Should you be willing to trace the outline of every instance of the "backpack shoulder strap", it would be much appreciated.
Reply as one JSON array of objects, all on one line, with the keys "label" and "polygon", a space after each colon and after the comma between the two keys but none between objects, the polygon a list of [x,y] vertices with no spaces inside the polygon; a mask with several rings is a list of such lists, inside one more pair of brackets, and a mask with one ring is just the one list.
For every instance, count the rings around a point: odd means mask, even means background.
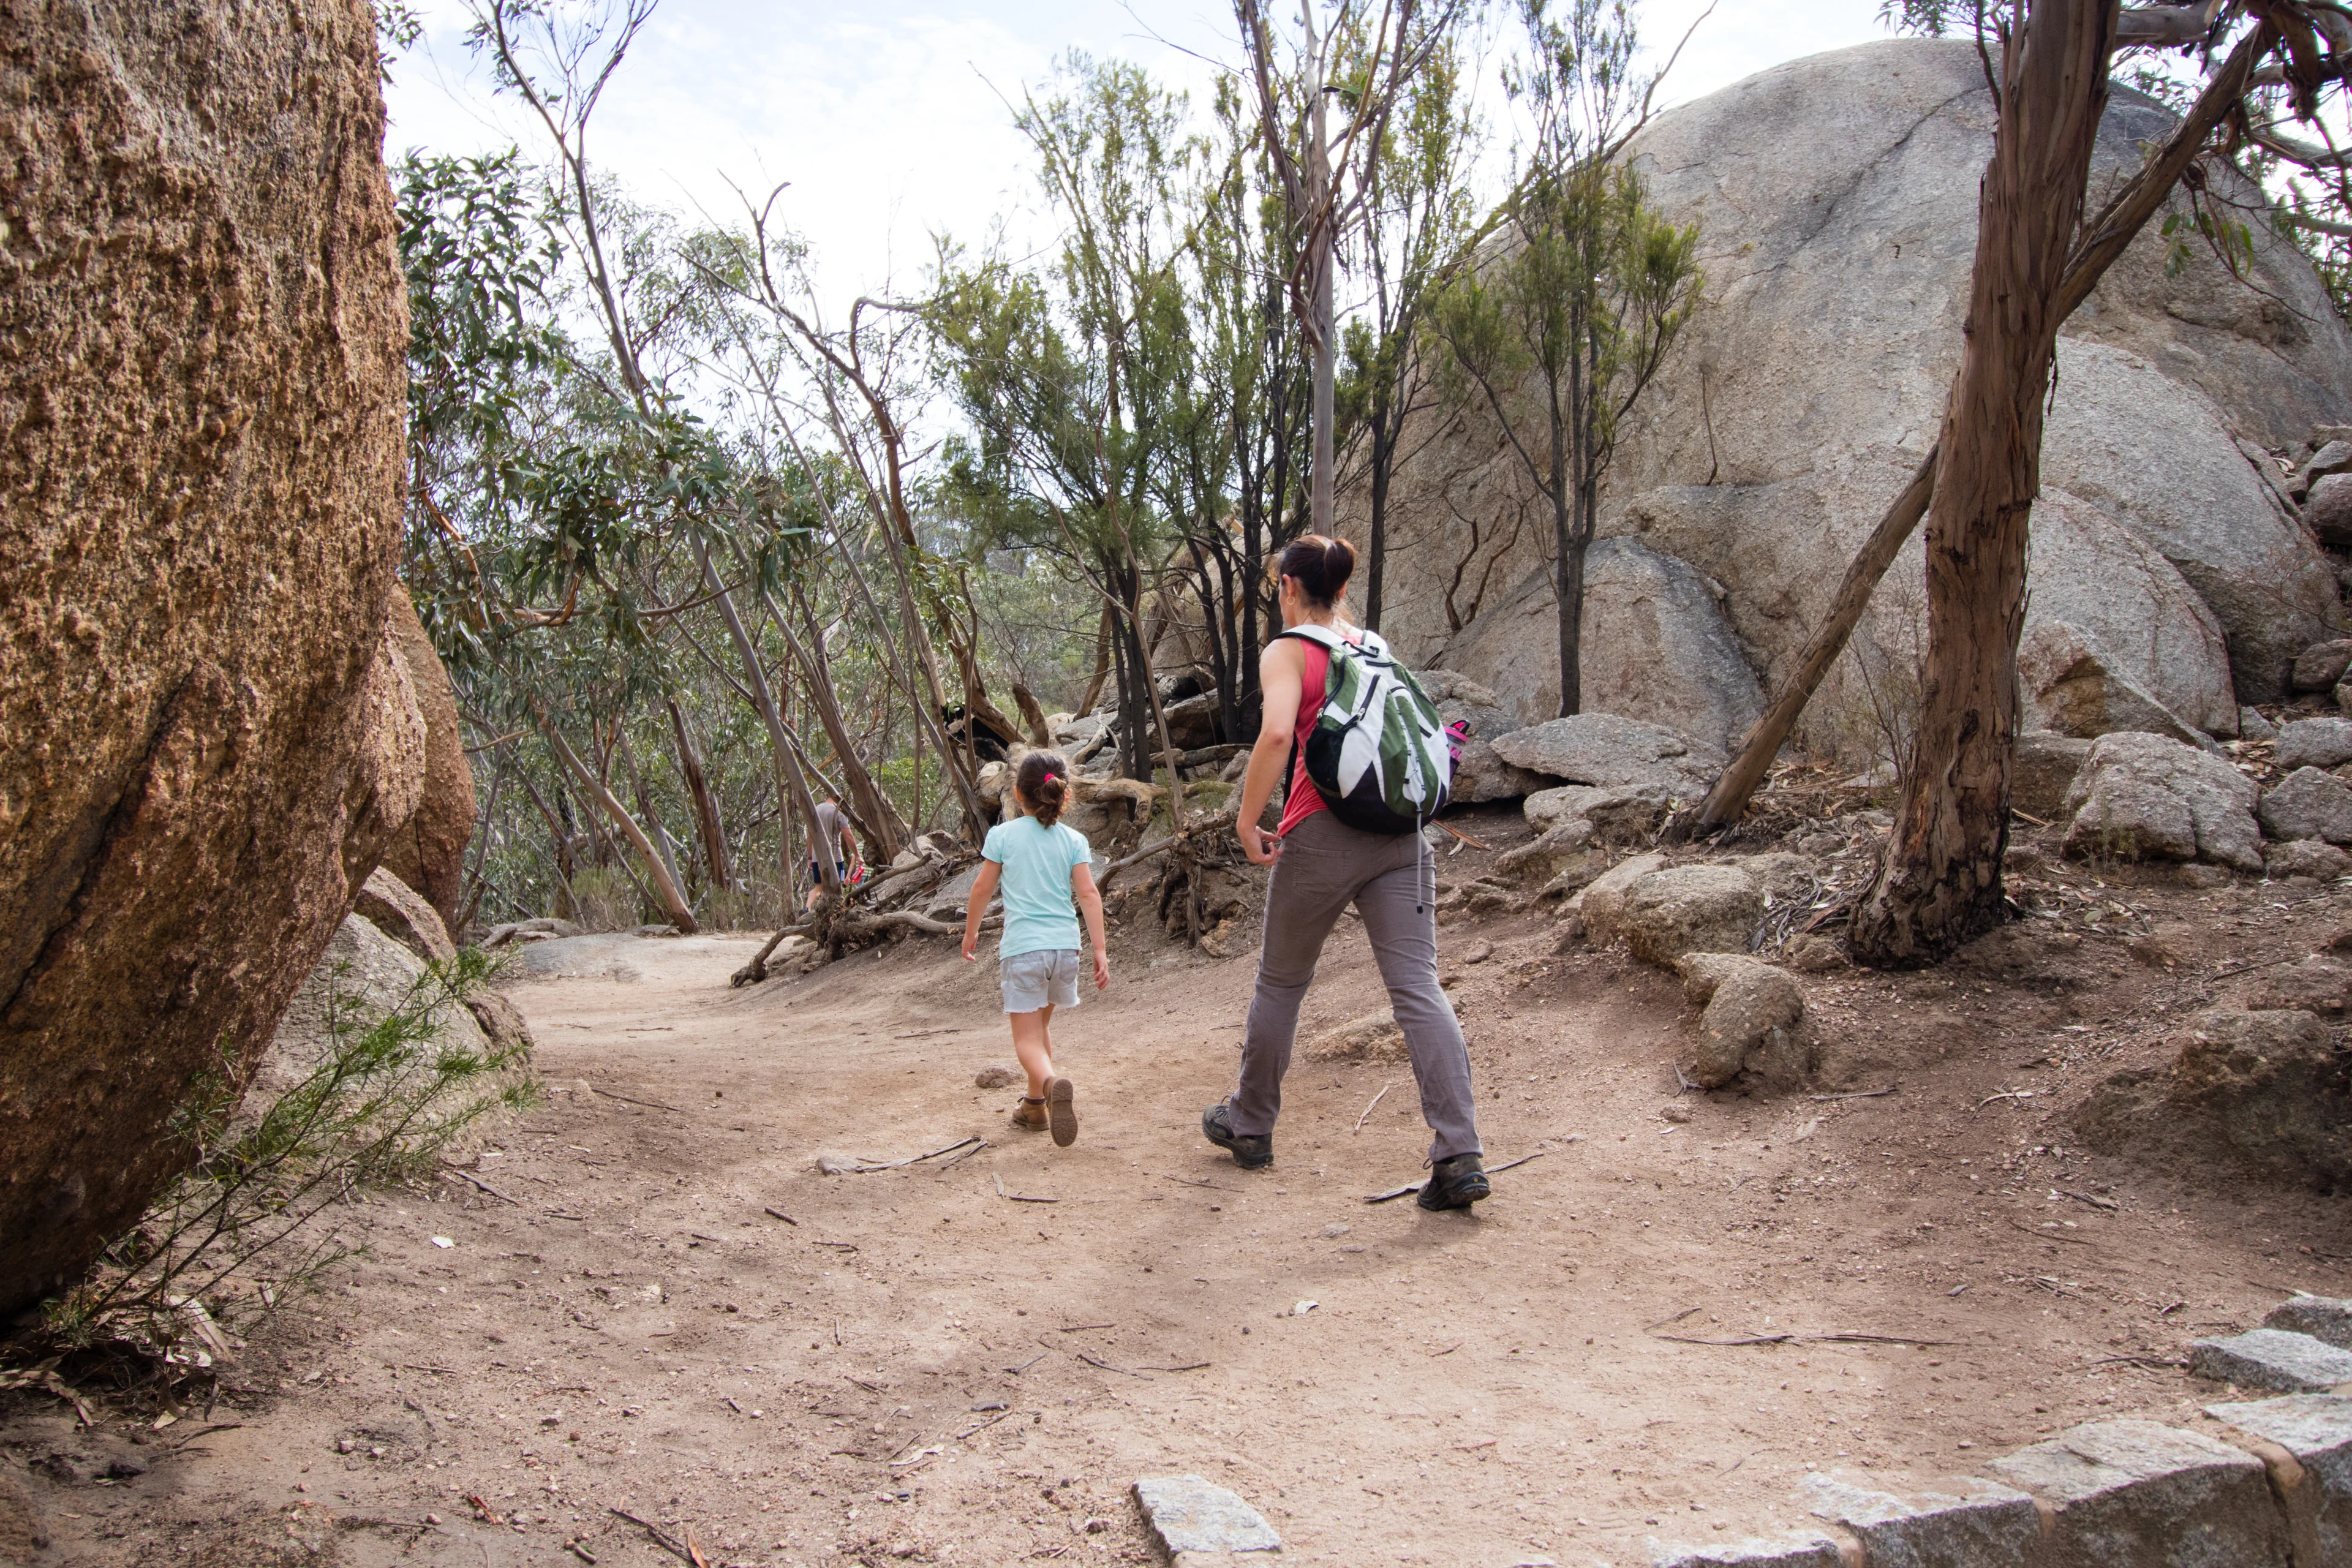
[{"label": "backpack shoulder strap", "polygon": [[1311,624],[1286,629],[1276,634],[1273,640],[1292,639],[1324,647],[1328,651],[1353,650],[1353,647],[1329,628]]}]

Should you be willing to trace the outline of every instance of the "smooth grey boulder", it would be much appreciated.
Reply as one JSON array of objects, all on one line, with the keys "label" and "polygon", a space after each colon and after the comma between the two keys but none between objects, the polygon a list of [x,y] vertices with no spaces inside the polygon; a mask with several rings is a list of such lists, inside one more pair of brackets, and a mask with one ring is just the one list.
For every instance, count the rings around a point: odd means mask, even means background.
[{"label": "smooth grey boulder", "polygon": [[1971,1477],[1932,1483],[1930,1489],[1895,1494],[1858,1481],[1816,1473],[1806,1477],[1804,1489],[1810,1511],[1825,1521],[1843,1525],[1861,1539],[1871,1568],[1975,1568],[1979,1565],[2022,1563],[2040,1535],[2039,1513],[2032,1498],[2022,1491]]},{"label": "smooth grey boulder", "polygon": [[1419,672],[1417,679],[1424,692],[1436,703],[1442,721],[1449,726],[1457,721],[1466,723],[1470,731],[1456,760],[1451,798],[1458,804],[1475,804],[1523,797],[1545,788],[1553,782],[1545,776],[1507,764],[1492,749],[1493,740],[1524,727],[1524,721],[1504,706],[1495,692],[1457,671],[1438,668]]},{"label": "smooth grey boulder", "polygon": [[2232,1337],[2196,1341],[2190,1347],[2188,1368],[2191,1375],[2245,1387],[2286,1394],[2326,1392],[2352,1382],[2352,1352],[2328,1344],[2305,1333],[2263,1327]]},{"label": "smooth grey boulder", "polygon": [[2159,735],[2119,731],[2098,738],[2087,754],[2061,809],[2070,819],[2066,841],[2069,851],[2126,860],[2203,860],[2252,871],[2261,870],[2260,833],[2252,813],[2260,791],[2226,760]]},{"label": "smooth grey boulder", "polygon": [[2333,880],[2352,870],[2352,855],[2316,837],[2272,845],[2263,849],[2265,876],[2277,880],[2303,875],[2319,880]]},{"label": "smooth grey boulder", "polygon": [[1608,853],[1595,843],[1591,824],[1580,817],[1570,817],[1542,834],[1535,840],[1497,856],[1494,868],[1499,875],[1516,877],[1524,883],[1540,888],[1549,887],[1564,876],[1572,879],[1559,890],[1591,882],[1608,868]]},{"label": "smooth grey boulder", "polygon": [[2352,761],[2352,719],[2333,716],[2293,721],[2280,727],[2273,759],[2277,767],[2290,770],[2305,766],[2332,768]]},{"label": "smooth grey boulder", "polygon": [[2032,1494],[2052,1507],[2052,1531],[2036,1563],[2050,1568],[2287,1568],[2288,1550],[2284,1520],[2273,1504],[2263,1466],[2254,1456],[2211,1438],[2143,1420],[2117,1420],[2076,1426],[2056,1437],[1991,1461],[1985,1468],[1995,1479]]},{"label": "smooth grey boulder", "polygon": [[1657,966],[1670,968],[1685,953],[1699,952],[1745,953],[1764,910],[1762,889],[1745,871],[1735,866],[1701,863],[1664,868],[1641,878],[1628,888],[1616,923],[1635,957]]},{"label": "smooth grey boulder", "polygon": [[1664,784],[1648,784],[1611,786],[1572,784],[1542,790],[1527,797],[1522,809],[1529,824],[1544,833],[1574,819],[1590,824],[1595,837],[1603,842],[1633,842],[1647,838],[1658,826],[1674,802],[1672,792]]},{"label": "smooth grey boulder", "polygon": [[981,863],[976,862],[945,881],[932,893],[923,911],[929,919],[950,920],[963,914],[981,869]]},{"label": "smooth grey boulder", "polygon": [[2305,503],[2304,515],[2317,538],[2331,548],[2343,549],[2352,545],[2352,475],[2337,474],[2319,479],[2312,487]]},{"label": "smooth grey boulder", "polygon": [[[1631,539],[1721,586],[1721,615],[1767,681],[1783,677],[1862,540],[1934,441],[1962,341],[1978,200],[1994,122],[1980,62],[1966,40],[1882,42],[1780,65],[1659,115],[1628,150],[1663,214],[1700,225],[1711,302],[1624,426],[1600,506],[1602,534]],[[2208,254],[2169,271],[2170,243],[2152,223],[2064,328],[2037,509],[2095,510],[2154,550],[2211,610],[2228,637],[2231,678],[2246,701],[2278,696],[2294,653],[2330,633],[2336,592],[2324,558],[2238,446],[2236,435],[2283,447],[2342,409],[2352,388],[2352,344],[2307,263],[2282,236],[2257,234],[2252,289]],[[1544,619],[1527,614],[1506,636],[1485,626],[1543,564],[1546,517],[1490,422],[1446,409],[1414,426],[1391,505],[1428,523],[1392,555],[1383,628],[1411,658],[1476,637],[1496,662],[1543,657]],[[2171,123],[2162,108],[2122,87],[2110,95],[2095,156],[2090,201],[2101,204]],[[1903,663],[1918,633],[1917,553],[1890,571],[1855,641]],[[2159,618],[2169,593],[2077,570],[2074,576]],[[1833,700],[1809,710],[1809,734],[1834,734],[1842,718]],[[2031,616],[2059,586],[2035,562]],[[2109,645],[2144,687],[2163,696],[2121,641]],[[1685,678],[1672,668],[1645,673],[1661,692],[1680,689]],[[1660,710],[1612,696],[1611,709],[1654,720]],[[2167,618],[2168,635],[2193,632],[2190,620]]]},{"label": "smooth grey boulder", "polygon": [[1607,942],[1616,934],[1629,889],[1643,878],[1664,868],[1666,861],[1664,852],[1651,851],[1630,858],[1607,870],[1572,898],[1569,909],[1580,913],[1596,942]]},{"label": "smooth grey boulder", "polygon": [[2298,767],[2275,787],[2262,795],[2256,813],[2263,826],[2273,838],[2283,841],[2317,839],[2338,845],[2352,844],[2352,785],[2318,767],[2306,765]]},{"label": "smooth grey boulder", "polygon": [[2332,690],[2352,666],[2352,639],[2339,638],[2312,645],[2298,655],[2294,668],[2292,681],[2294,690],[2298,694]]},{"label": "smooth grey boulder", "polygon": [[[2159,550],[2103,509],[2062,489],[2047,488],[2034,505],[2028,565],[2031,592],[2019,663],[2028,708],[2077,712],[2083,724],[2105,721],[2102,729],[2078,728],[2052,712],[2040,723],[2088,737],[2119,728],[2154,728],[2146,717],[2154,712],[2190,729],[2224,735],[2235,733],[2238,703],[2226,630],[2208,605]],[[2044,690],[2027,676],[2034,647],[2063,628],[2065,637],[2095,660],[2105,679],[2060,693]]]},{"label": "smooth grey boulder", "polygon": [[1139,1479],[1132,1489],[1150,1536],[1171,1558],[1185,1552],[1220,1553],[1279,1552],[1281,1539],[1265,1520],[1239,1495],[1194,1475]]},{"label": "smooth grey boulder", "polygon": [[2012,808],[2047,823],[2059,818],[2066,796],[2093,745],[2091,740],[2045,730],[2028,730],[2018,735],[2011,771]]},{"label": "smooth grey boulder", "polygon": [[2340,439],[2331,439],[2325,442],[2310,458],[2298,467],[2287,482],[2286,489],[2290,498],[2299,502],[2306,499],[2311,486],[2325,477],[2352,469],[2352,443]]},{"label": "smooth grey boulder", "polygon": [[2273,1471],[2273,1485],[2279,1492],[2295,1538],[2298,1563],[2308,1561],[2330,1566],[2352,1562],[2352,1399],[2324,1394],[2308,1394],[2252,1402],[2215,1404],[2205,1406],[2206,1414],[2256,1439],[2282,1447],[2302,1470],[2301,1477]]},{"label": "smooth grey boulder", "polygon": [[1504,735],[1493,742],[1496,752],[1507,763],[1559,780],[1591,785],[1656,784],[1683,796],[1703,789],[1719,758],[1712,755],[1694,755],[1690,741],[1675,731],[1609,712],[1591,711],[1553,720]]},{"label": "smooth grey boulder", "polygon": [[[2023,719],[2032,725],[2086,739],[2124,730],[2162,734],[2192,745],[2210,745],[2210,738],[2196,724],[2174,710],[2127,673],[2099,640],[2068,622],[2046,620],[2027,629],[2018,653],[2018,674]],[[2234,694],[2208,702],[2210,710],[2227,710],[2231,726],[2236,721]]]},{"label": "smooth grey boulder", "polygon": [[2341,1349],[2352,1350],[2352,1300],[2300,1295],[2273,1310],[2264,1319],[2263,1327],[2303,1333]]},{"label": "smooth grey boulder", "polygon": [[[1587,554],[1580,665],[1582,709],[1625,713],[1696,738],[1706,748],[1728,752],[1763,709],[1762,689],[1711,584],[1690,566],[1630,538],[1597,541]],[[1502,705],[1532,721],[1559,712],[1558,606],[1549,570],[1531,560],[1513,563],[1496,583],[1511,584],[1464,630],[1446,638],[1433,661],[1466,674],[1493,689]]]}]

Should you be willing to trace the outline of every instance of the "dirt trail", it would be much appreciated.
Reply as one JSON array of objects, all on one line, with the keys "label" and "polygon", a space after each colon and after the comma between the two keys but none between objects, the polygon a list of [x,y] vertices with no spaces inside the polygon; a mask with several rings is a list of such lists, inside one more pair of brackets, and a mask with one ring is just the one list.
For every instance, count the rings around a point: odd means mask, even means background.
[{"label": "dirt trail", "polygon": [[[352,1211],[373,1256],[250,1352],[251,1401],[182,1456],[72,1429],[58,1406],[20,1398],[0,1435],[22,1462],[56,1451],[82,1477],[127,1454],[148,1472],[109,1488],[33,1475],[63,1562],[251,1562],[264,1542],[357,1563],[671,1562],[617,1507],[730,1564],[1143,1561],[1143,1537],[1123,1489],[1139,1474],[1198,1472],[1238,1489],[1268,1514],[1296,1563],[1462,1565],[1645,1562],[1642,1542],[1799,1523],[1795,1480],[1815,1466],[1933,1477],[2082,1420],[2131,1410],[2189,1419],[2201,1389],[2163,1363],[2198,1334],[2248,1325],[2286,1289],[2352,1290],[2342,1219],[2304,1195],[2170,1187],[2143,1170],[2084,1162],[2032,1101],[1986,1097],[2049,1079],[2066,1026],[2037,997],[1945,974],[1812,982],[1814,1010],[1856,1060],[1906,1061],[1896,1095],[1834,1100],[1675,1095],[1670,1047],[1688,1022],[1675,982],[1607,954],[1553,958],[1548,925],[1513,917],[1441,932],[1458,970],[1491,1164],[1533,1152],[1471,1216],[1362,1198],[1417,1176],[1425,1138],[1402,1065],[1297,1063],[1272,1171],[1244,1175],[1197,1136],[1197,1114],[1228,1088],[1251,970],[1122,936],[1112,992],[1056,1023],[1084,1121],[1069,1151],[1004,1125],[1012,1091],[975,1089],[977,1069],[1011,1060],[988,966],[919,941],[738,992],[724,983],[748,949],[735,939],[580,939],[531,951],[545,973],[516,984],[551,1093],[436,1201],[398,1194]],[[1375,1005],[1378,985],[1362,937],[1344,921],[1307,1006],[1310,1031]],[[2188,984],[2118,953],[2076,1009],[2107,1026]],[[870,1174],[819,1175],[819,1154],[900,1159],[978,1134],[978,1154]]]}]

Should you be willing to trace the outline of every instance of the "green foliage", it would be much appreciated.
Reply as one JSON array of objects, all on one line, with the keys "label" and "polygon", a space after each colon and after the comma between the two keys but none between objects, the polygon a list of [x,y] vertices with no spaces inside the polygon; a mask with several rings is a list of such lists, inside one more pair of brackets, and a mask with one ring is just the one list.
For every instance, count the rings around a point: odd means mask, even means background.
[{"label": "green foliage", "polygon": [[226,1352],[228,1337],[245,1333],[355,1249],[331,1226],[321,1236],[315,1222],[357,1189],[420,1180],[433,1171],[448,1145],[495,1109],[525,1109],[536,1096],[520,1047],[470,1050],[457,1044],[446,1026],[496,974],[496,959],[468,948],[453,963],[431,963],[406,994],[380,1017],[372,1018],[335,976],[325,1012],[326,1047],[292,1084],[267,1105],[243,1110],[243,1078],[227,1057],[185,1088],[168,1135],[185,1151],[190,1167],[104,1255],[94,1274],[44,1307],[43,1334],[58,1350],[115,1344],[167,1364],[205,1367]]}]

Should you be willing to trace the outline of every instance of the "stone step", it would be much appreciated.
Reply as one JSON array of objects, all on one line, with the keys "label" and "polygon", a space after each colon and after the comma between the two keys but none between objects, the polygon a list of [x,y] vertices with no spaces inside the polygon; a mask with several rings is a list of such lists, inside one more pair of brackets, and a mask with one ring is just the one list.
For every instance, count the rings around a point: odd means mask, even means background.
[{"label": "stone step", "polygon": [[2023,1491],[1971,1477],[1935,1482],[1927,1489],[1900,1493],[1880,1490],[1866,1479],[1816,1474],[1806,1479],[1807,1505],[1817,1517],[1844,1527],[1860,1538],[1872,1568],[1927,1568],[1930,1565],[2022,1563],[2040,1533],[2039,1514],[2032,1498]]},{"label": "stone step", "polygon": [[1221,1563],[1227,1554],[1277,1552],[1283,1548],[1280,1538],[1265,1520],[1239,1495],[1194,1475],[1139,1479],[1132,1489],[1150,1534],[1170,1559],[1189,1568],[1206,1568],[1202,1560]]},{"label": "stone step", "polygon": [[2289,1560],[2285,1522],[2273,1500],[2263,1463],[2251,1454],[2210,1437],[2143,1420],[2126,1419],[2081,1425],[1986,1465],[1993,1478],[2032,1494],[2049,1508],[2053,1535],[2043,1543],[2048,1563],[2138,1568],[2199,1568],[2227,1563],[2233,1568],[2284,1568]]},{"label": "stone step", "polygon": [[2352,1300],[2301,1295],[2273,1310],[2264,1320],[2265,1328],[2305,1333],[2338,1348],[2352,1349]]},{"label": "stone step", "polygon": [[2337,1348],[2306,1333],[2264,1327],[2231,1338],[2198,1341],[2189,1347],[2189,1370],[2192,1375],[2246,1387],[2286,1394],[2325,1392],[2352,1382],[2352,1352]]},{"label": "stone step", "polygon": [[2269,1459],[2273,1489],[2284,1506],[2296,1550],[2295,1562],[2332,1565],[2352,1562],[2352,1399],[2331,1394],[2305,1394],[2262,1401],[2216,1404],[2205,1406],[2206,1414],[2243,1434]]},{"label": "stone step", "polygon": [[1842,1568],[1845,1561],[1838,1542],[1825,1535],[1816,1533],[1743,1540],[1696,1547],[1659,1542],[1654,1539],[1649,1542],[1652,1568]]}]

